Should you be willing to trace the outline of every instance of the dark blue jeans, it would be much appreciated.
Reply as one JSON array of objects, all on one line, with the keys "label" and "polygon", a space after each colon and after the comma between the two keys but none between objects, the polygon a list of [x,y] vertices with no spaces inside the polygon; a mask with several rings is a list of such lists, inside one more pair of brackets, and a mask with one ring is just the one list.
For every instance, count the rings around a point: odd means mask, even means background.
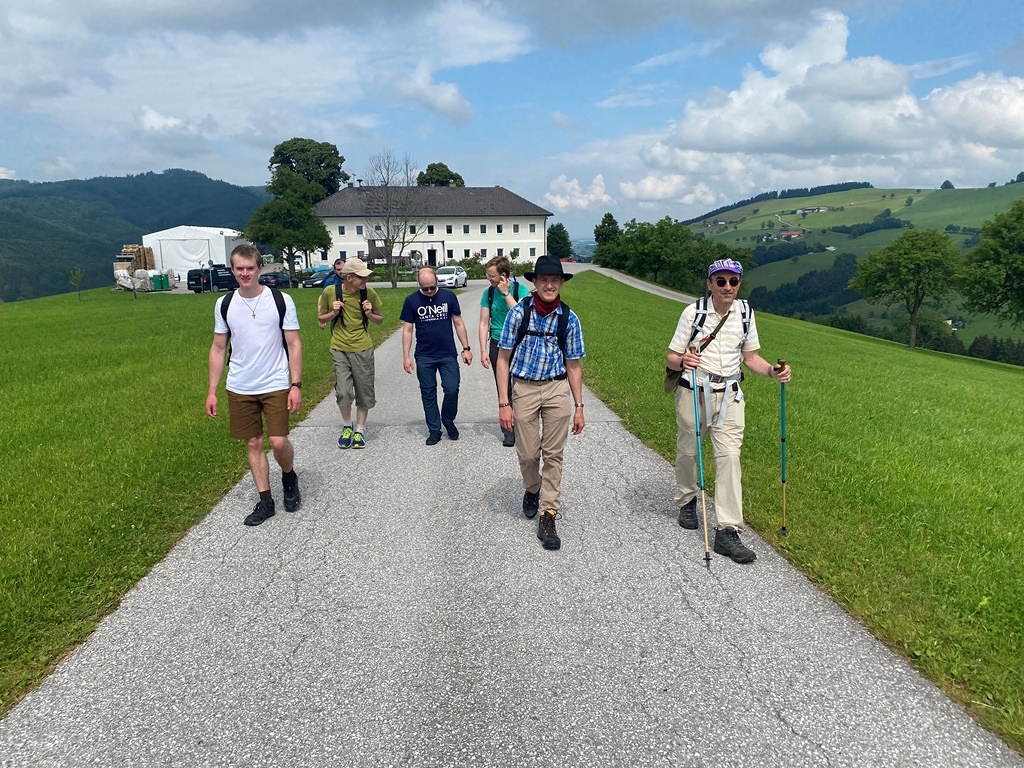
[{"label": "dark blue jeans", "polygon": [[[460,383],[460,371],[457,357],[430,358],[426,357],[415,357],[415,363],[426,424],[430,433],[440,433],[443,424],[446,429],[453,427],[457,415]],[[440,373],[441,386],[444,396],[439,414],[437,402],[437,377]]]}]

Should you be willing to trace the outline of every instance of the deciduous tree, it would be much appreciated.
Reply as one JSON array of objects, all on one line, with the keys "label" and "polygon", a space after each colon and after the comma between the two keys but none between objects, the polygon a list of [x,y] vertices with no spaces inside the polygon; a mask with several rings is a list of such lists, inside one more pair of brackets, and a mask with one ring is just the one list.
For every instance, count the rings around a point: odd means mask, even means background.
[{"label": "deciduous tree", "polygon": [[312,207],[321,194],[322,189],[319,184],[308,181],[286,165],[277,167],[268,189],[275,197],[255,211],[244,230],[244,236],[251,241],[267,244],[285,254],[290,276],[294,277],[294,257],[300,250],[306,254],[307,266],[310,252],[330,249],[331,237],[321,219],[315,215]]},{"label": "deciduous tree", "polygon": [[906,231],[884,248],[869,255],[857,264],[858,275],[849,281],[849,287],[860,293],[871,303],[893,304],[902,303],[909,316],[908,346],[915,348],[919,313],[925,299],[930,298],[940,303],[953,288],[960,266],[959,250],[949,236],[934,229]]},{"label": "deciduous tree", "polygon": [[979,244],[967,256],[967,267],[961,282],[961,292],[966,298],[965,310],[975,313],[990,313],[1019,327],[1024,327],[1024,200],[1013,201],[1009,210],[996,216],[982,226]]},{"label": "deciduous tree", "polygon": [[397,287],[397,272],[405,250],[414,243],[423,239],[427,231],[428,218],[416,203],[418,198],[415,193],[417,170],[413,161],[408,155],[398,158],[390,149],[370,157],[366,178],[369,186],[363,188],[365,225],[371,256],[384,259],[388,267],[393,287]]},{"label": "deciduous tree", "polygon": [[351,177],[341,169],[345,159],[334,144],[303,138],[294,138],[277,145],[270,159],[269,167],[272,174],[272,180],[267,190],[276,196],[283,196],[273,187],[278,178],[278,169],[288,169],[321,189],[312,203],[315,203],[338,191],[341,184]]},{"label": "deciduous tree", "polygon": [[465,183],[463,177],[459,174],[453,171],[445,163],[432,163],[427,166],[425,170],[419,173],[416,179],[417,186],[435,186],[446,187],[453,184],[457,187],[464,187]]}]

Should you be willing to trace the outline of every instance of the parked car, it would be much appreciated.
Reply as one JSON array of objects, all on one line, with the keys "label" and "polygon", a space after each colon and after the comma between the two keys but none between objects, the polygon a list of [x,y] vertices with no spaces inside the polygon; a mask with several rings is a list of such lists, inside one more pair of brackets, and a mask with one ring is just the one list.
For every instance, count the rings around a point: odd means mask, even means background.
[{"label": "parked car", "polygon": [[316,270],[312,275],[301,283],[301,287],[307,288],[310,287],[317,287],[322,288],[325,280],[334,272],[333,268]]},{"label": "parked car", "polygon": [[229,290],[238,288],[238,283],[231,269],[223,264],[207,268],[188,270],[186,287],[196,293],[208,291]]},{"label": "parked car", "polygon": [[261,274],[258,280],[259,284],[279,288],[292,288],[299,287],[299,279],[291,277],[287,273],[279,271],[274,271]]},{"label": "parked car", "polygon": [[461,266],[444,266],[436,270],[437,279],[439,285],[452,288],[465,287],[468,282],[468,277],[466,272]]}]

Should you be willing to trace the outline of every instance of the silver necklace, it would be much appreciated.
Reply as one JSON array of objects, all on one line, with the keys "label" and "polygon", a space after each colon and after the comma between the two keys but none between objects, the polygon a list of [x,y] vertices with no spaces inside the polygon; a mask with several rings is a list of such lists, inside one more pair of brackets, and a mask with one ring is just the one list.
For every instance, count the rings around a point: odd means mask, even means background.
[{"label": "silver necklace", "polygon": [[250,305],[248,301],[244,297],[239,294],[239,296],[250,310],[253,319],[257,318],[256,317],[256,310],[264,292],[262,290],[256,299],[254,304]]}]

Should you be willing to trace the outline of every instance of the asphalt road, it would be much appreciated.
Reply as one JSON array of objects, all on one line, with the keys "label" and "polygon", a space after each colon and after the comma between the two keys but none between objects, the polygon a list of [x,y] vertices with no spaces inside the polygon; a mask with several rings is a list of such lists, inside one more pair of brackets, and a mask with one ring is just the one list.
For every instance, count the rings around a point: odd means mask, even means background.
[{"label": "asphalt road", "polygon": [[[304,500],[299,513],[282,512],[256,529],[240,524],[256,499],[248,476],[133,590],[81,647],[0,723],[0,766],[1024,766],[1022,759],[876,640],[755,536],[745,536],[759,556],[751,567],[714,556],[710,573],[703,564],[703,536],[676,525],[670,465],[639,443],[588,390],[585,432],[569,439],[565,462],[561,552],[544,551],[520,509],[522,490],[513,451],[501,447],[492,377],[476,362],[464,371],[458,440],[427,448],[416,380],[402,371],[398,334],[377,352],[378,402],[371,414],[365,451],[337,449],[340,419],[331,396],[293,433]],[[480,285],[462,298],[475,352]]]}]

